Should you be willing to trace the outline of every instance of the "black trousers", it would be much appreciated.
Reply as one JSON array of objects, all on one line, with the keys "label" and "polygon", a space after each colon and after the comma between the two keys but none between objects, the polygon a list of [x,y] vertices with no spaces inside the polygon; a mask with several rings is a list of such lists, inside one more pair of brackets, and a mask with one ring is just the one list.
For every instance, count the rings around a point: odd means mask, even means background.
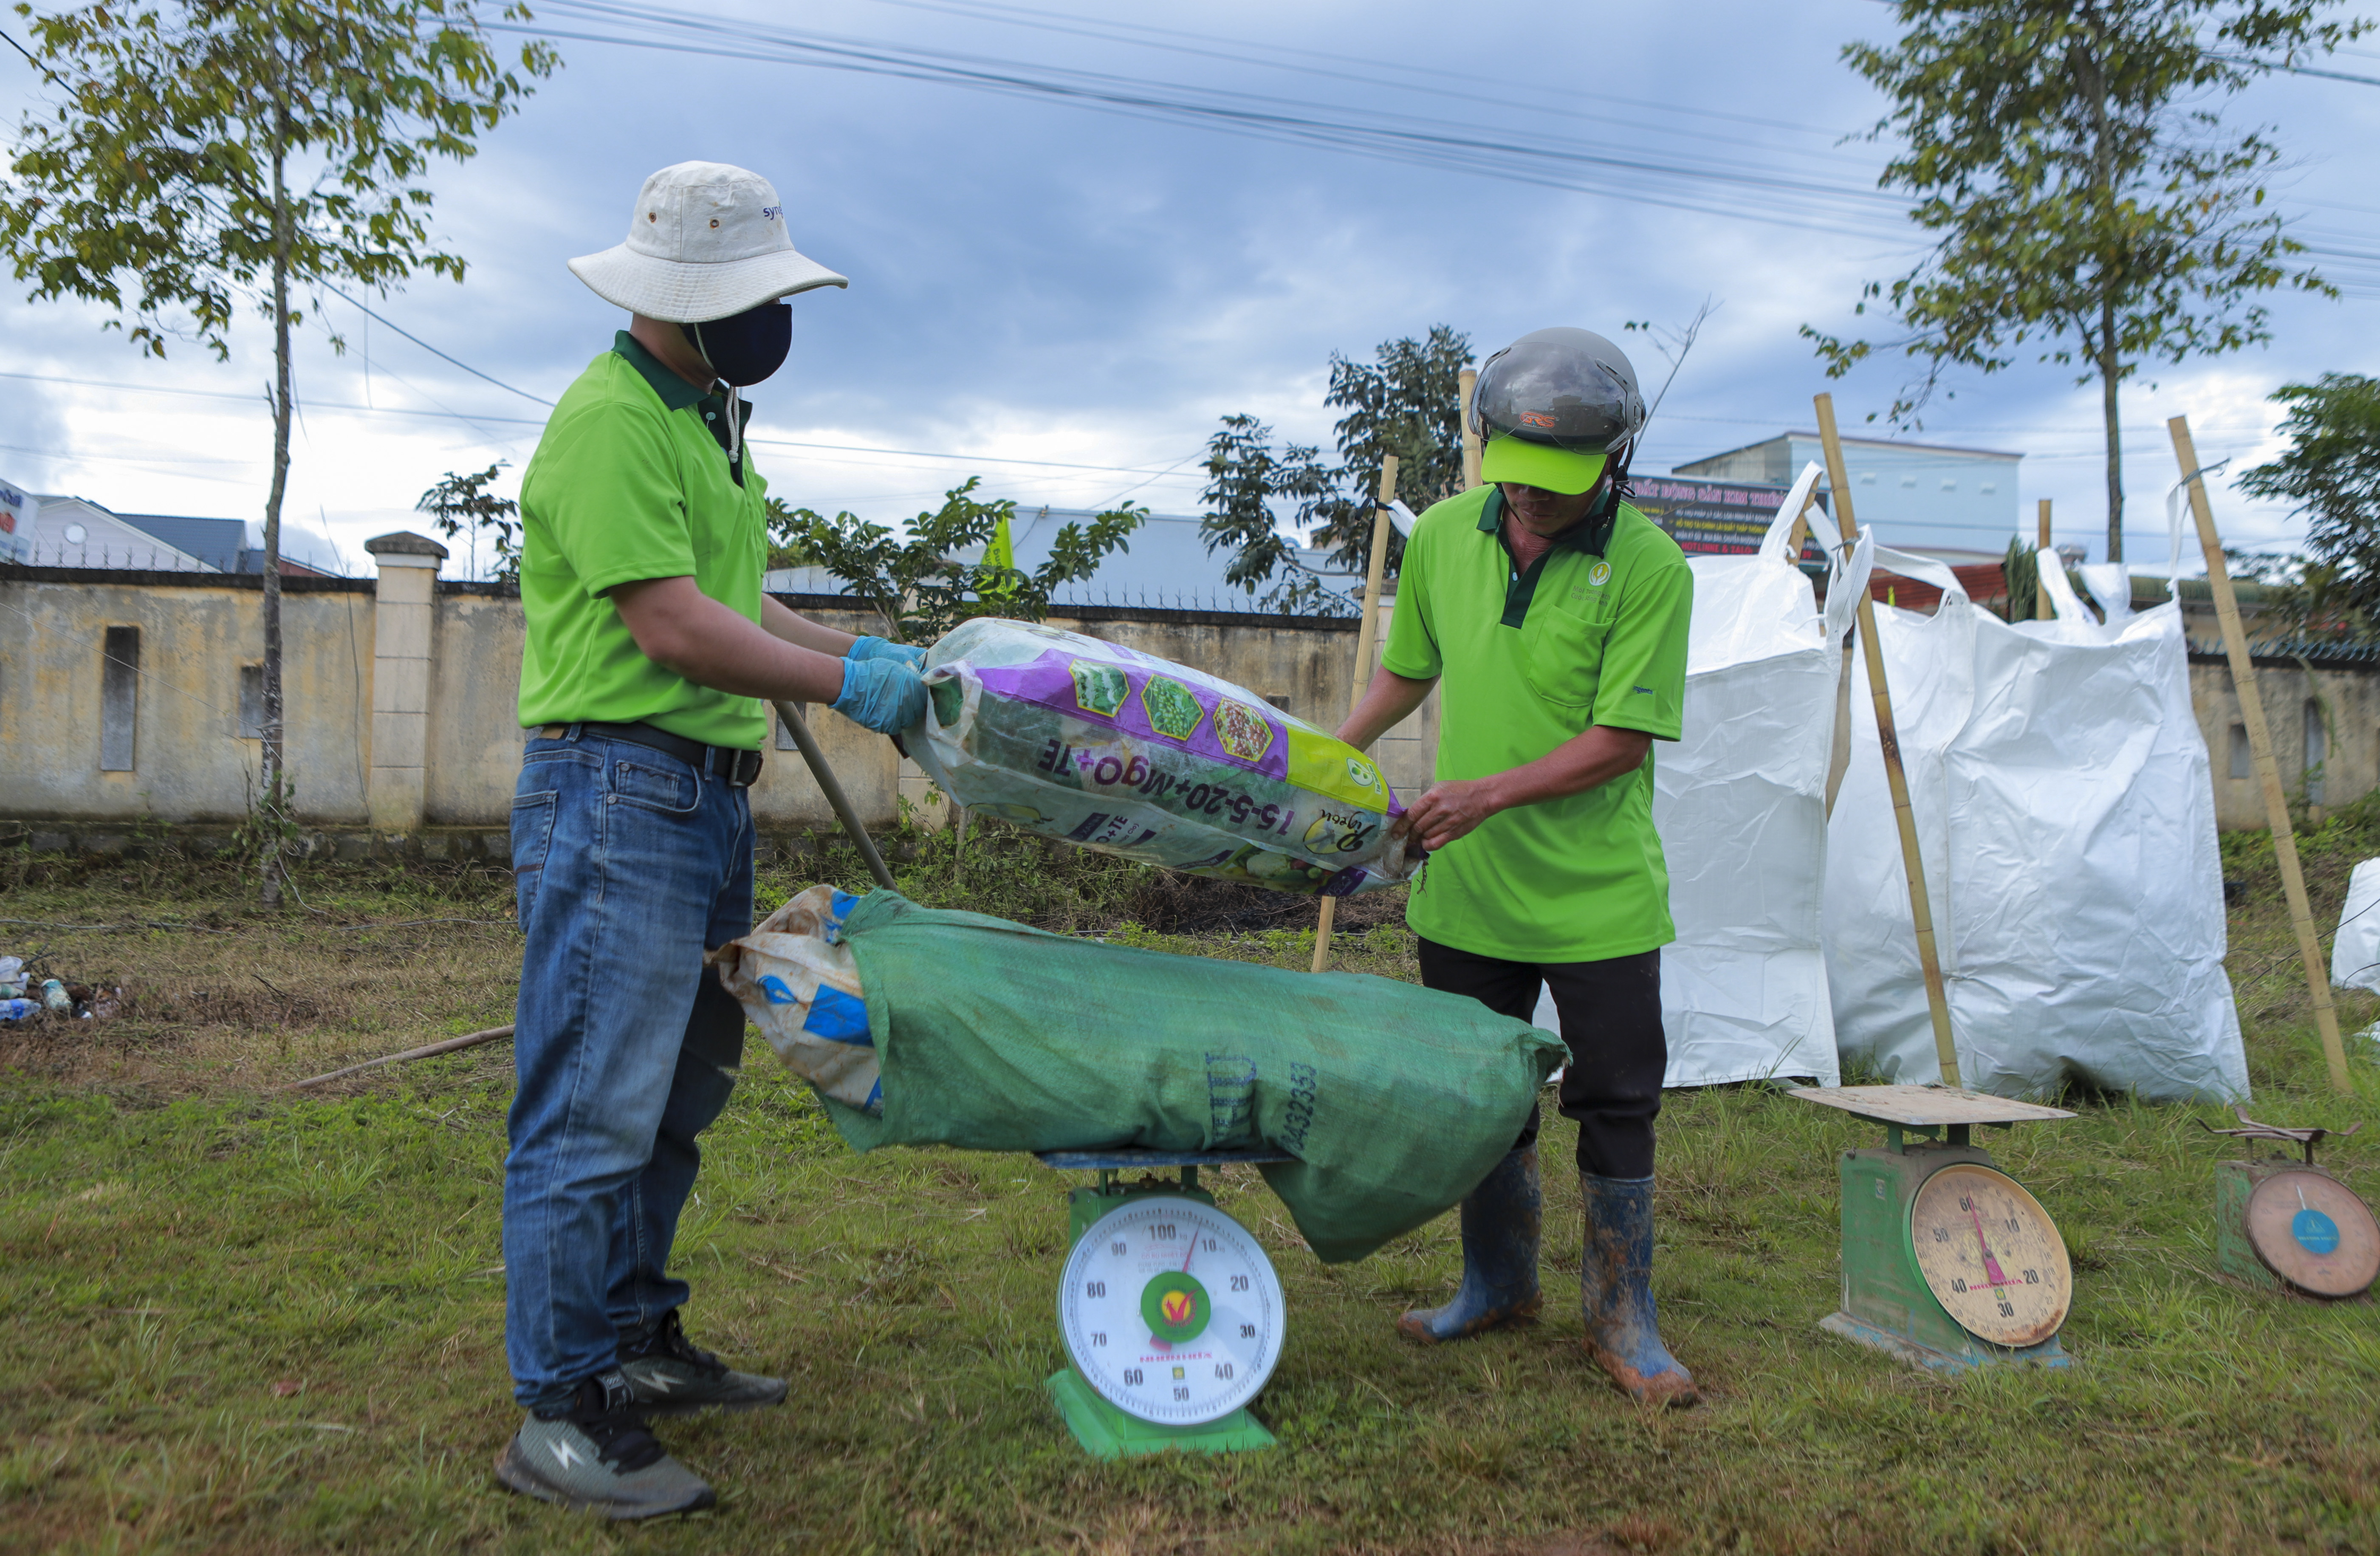
[{"label": "black trousers", "polygon": [[[1604,1177],[1640,1179],[1653,1175],[1654,1131],[1666,1064],[1666,1041],[1661,1019],[1658,951],[1598,961],[1543,965],[1505,960],[1458,950],[1423,938],[1418,941],[1422,982],[1430,989],[1472,996],[1498,1013],[1527,1022],[1533,1015],[1542,984],[1549,989],[1572,1057],[1560,1086],[1560,1112],[1580,1125],[1576,1157],[1580,1170]],[[1515,1149],[1536,1140],[1541,1114],[1534,1106]]]}]

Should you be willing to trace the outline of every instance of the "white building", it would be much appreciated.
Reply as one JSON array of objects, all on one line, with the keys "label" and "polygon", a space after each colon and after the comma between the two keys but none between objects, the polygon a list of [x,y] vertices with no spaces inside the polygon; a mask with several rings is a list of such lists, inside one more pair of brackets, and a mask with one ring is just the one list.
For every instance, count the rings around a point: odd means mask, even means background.
[{"label": "white building", "polygon": [[[1969,560],[1960,547],[1936,543],[1954,529],[1988,536],[2033,532],[2021,522],[2018,480],[2021,454],[1860,437],[1842,438],[1843,453],[1852,488],[1853,515],[1863,527],[1879,527],[1886,543]],[[1822,443],[1816,432],[1796,431],[1673,468],[1675,474],[1787,487],[1807,462],[1826,463]],[[2000,550],[1973,552],[1973,560],[1998,560]],[[1831,482],[1822,478],[1820,490],[1829,490]]]},{"label": "white building", "polygon": [[166,542],[90,500],[75,496],[42,495],[31,498],[38,509],[21,561],[33,565],[64,567],[213,572],[220,571],[197,556]]}]

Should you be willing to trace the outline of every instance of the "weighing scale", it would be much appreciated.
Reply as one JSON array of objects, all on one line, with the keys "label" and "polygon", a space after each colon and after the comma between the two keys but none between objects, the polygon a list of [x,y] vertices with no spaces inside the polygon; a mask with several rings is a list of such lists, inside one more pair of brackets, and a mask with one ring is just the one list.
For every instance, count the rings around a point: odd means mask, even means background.
[{"label": "weighing scale", "polygon": [[[1290,1155],[1269,1151],[1173,1152],[1119,1149],[1036,1153],[1048,1167],[1099,1172],[1099,1186],[1074,1189],[1068,1198],[1072,1243],[1056,1298],[1059,1327],[1070,1363],[1046,1384],[1074,1436],[1093,1457],[1109,1459],[1175,1449],[1217,1453],[1272,1446],[1276,1441],[1245,1409],[1278,1363],[1284,1332],[1284,1295],[1269,1259],[1253,1236],[1197,1185],[1199,1167],[1288,1161]],[[1158,1181],[1148,1169],[1179,1168],[1179,1181]],[[1116,1174],[1137,1170],[1145,1174],[1137,1184],[1118,1183]]]},{"label": "weighing scale", "polygon": [[2302,1149],[2301,1161],[2281,1155],[2256,1161],[2228,1161],[2216,1163],[2216,1264],[2222,1277],[2253,1289],[2333,1301],[2360,1297],[2380,1275],[2380,1226],[2362,1201],[2328,1172],[2313,1163],[2314,1146],[2326,1136],[2347,1137],[2362,1127],[2361,1123],[2343,1131],[2285,1128],[2256,1123],[2237,1106],[2233,1109],[2243,1128],[2207,1131],[2224,1137],[2295,1144]]},{"label": "weighing scale", "polygon": [[1828,1331],[1930,1369],[1956,1373],[1977,1367],[2020,1362],[2061,1368],[2071,1365],[2057,1336],[2072,1301],[2071,1265],[2056,1224],[2036,1200],[1969,1138],[1973,1127],[2073,1117],[2062,1110],[1939,1087],[1899,1086],[1792,1088],[1789,1094],[1885,1126],[1885,1146],[1847,1151],[1841,1157],[1841,1308],[1819,1323]]}]

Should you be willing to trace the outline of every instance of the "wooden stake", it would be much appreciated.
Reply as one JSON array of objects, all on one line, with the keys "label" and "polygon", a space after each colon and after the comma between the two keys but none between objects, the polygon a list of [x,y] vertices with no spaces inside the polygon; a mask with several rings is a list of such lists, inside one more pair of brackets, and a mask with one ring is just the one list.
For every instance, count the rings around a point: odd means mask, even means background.
[{"label": "wooden stake", "polygon": [[[1918,952],[1927,997],[1942,1085],[1963,1090],[1930,908],[1918,835],[1899,744],[1870,590],[1862,590],[1857,607],[1857,630],[1869,676],[1879,742],[1897,822]],[[1834,499],[1833,513],[1846,546],[1857,536],[1847,469],[1829,394],[1821,393],[1815,401]]]},{"label": "wooden stake", "polygon": [[[2039,499],[2037,516],[2038,536],[2037,552],[2048,552],[2052,545],[2052,505],[2050,498]],[[2039,584],[2037,562],[2036,596],[2036,619],[2046,620],[2053,618],[2053,612],[2048,591]]]},{"label": "wooden stake", "polygon": [[2188,491],[2216,609],[2265,810],[2299,949],[2314,1006],[2315,1019],[2332,1084],[2339,1091],[2353,1092],[2317,930],[2313,918],[2286,799],[2258,690],[2252,662],[2208,498],[2199,473],[2201,468],[2185,416],[2168,420],[2168,429]]},{"label": "wooden stake", "polygon": [[1472,410],[1478,373],[1475,370],[1465,368],[1459,372],[1460,430],[1463,451],[1463,478],[1464,491],[1481,485],[1480,467],[1481,448],[1473,422]]},{"label": "wooden stake", "polygon": [[[1349,710],[1350,715],[1361,702],[1373,674],[1371,663],[1377,629],[1378,600],[1382,588],[1390,520],[1388,504],[1395,500],[1399,457],[1386,455],[1383,460],[1375,515]],[[1311,970],[1317,974],[1326,969],[1338,898],[1326,896],[1321,901]]]},{"label": "wooden stake", "polygon": [[391,1054],[291,1083],[289,1089],[309,1088],[366,1070],[390,1064],[456,1052],[514,1036],[516,1026],[509,1024]]},{"label": "wooden stake", "polygon": [[828,765],[822,750],[796,704],[787,701],[776,701],[773,705],[782,722],[794,738],[798,750],[877,884],[887,891],[896,890],[894,880],[868,835],[849,799]]}]

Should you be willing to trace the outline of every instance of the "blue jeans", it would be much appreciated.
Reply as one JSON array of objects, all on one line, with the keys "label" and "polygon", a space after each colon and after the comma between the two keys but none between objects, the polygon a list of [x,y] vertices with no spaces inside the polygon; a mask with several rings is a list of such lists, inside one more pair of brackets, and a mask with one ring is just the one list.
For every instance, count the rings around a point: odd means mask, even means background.
[{"label": "blue jeans", "polygon": [[752,833],[747,792],[657,749],[583,733],[574,724],[559,738],[528,741],[511,813],[511,848],[525,947],[515,1040],[517,1090],[510,1111],[504,1208],[507,1355],[518,1402],[531,1410],[562,1406],[584,1379],[613,1366],[622,1341],[640,1339],[689,1295],[666,1270],[674,1233],[700,1163],[696,1137],[725,1106],[741,1054],[746,1015],[702,962],[704,952],[750,930],[753,896]]}]

